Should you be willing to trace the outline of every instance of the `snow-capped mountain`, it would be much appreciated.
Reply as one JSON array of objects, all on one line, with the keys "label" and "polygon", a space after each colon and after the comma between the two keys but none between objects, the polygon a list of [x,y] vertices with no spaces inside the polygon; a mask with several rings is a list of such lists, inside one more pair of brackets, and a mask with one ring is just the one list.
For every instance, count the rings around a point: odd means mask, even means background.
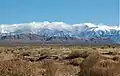
[{"label": "snow-capped mountain", "polygon": [[100,24],[98,25],[90,23],[74,24],[72,25],[61,22],[34,22],[30,23],[16,24],[7,25],[9,24],[1,24],[0,27],[0,42],[5,41],[20,41],[18,42],[26,41],[30,42],[31,41],[36,41],[42,43],[72,43],[70,44],[79,43],[85,44],[83,43],[98,44],[120,44],[120,27],[113,25],[104,25]]}]

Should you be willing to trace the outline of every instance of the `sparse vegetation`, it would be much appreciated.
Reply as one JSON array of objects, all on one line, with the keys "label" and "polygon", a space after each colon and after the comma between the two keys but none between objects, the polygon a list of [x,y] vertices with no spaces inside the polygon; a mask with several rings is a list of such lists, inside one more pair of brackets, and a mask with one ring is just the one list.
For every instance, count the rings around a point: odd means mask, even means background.
[{"label": "sparse vegetation", "polygon": [[119,51],[120,47],[118,46],[87,46],[69,45],[27,45],[23,46],[18,45],[20,46],[0,46],[0,76],[119,76],[120,74],[120,49]]}]

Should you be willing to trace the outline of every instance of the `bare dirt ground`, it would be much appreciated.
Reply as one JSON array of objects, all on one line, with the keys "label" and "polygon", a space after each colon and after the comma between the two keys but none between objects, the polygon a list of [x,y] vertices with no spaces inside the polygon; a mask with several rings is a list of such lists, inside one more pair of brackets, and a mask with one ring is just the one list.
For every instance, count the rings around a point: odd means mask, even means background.
[{"label": "bare dirt ground", "polygon": [[118,46],[112,46],[108,45],[104,46],[89,46],[71,45],[5,45],[1,45],[0,48],[0,76],[120,76],[120,47]]}]

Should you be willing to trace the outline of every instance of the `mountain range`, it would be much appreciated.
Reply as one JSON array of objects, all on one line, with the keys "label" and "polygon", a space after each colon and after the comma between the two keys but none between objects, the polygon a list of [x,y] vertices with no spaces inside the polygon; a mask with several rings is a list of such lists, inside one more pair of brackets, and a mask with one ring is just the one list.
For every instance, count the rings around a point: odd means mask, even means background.
[{"label": "mountain range", "polygon": [[90,23],[72,24],[68,24],[61,22],[31,22],[31,23],[13,24],[1,24],[0,27],[0,43],[8,42],[9,43],[38,43],[42,44],[49,43],[68,44],[120,44],[120,27],[119,27],[115,25],[110,25],[96,24]]}]

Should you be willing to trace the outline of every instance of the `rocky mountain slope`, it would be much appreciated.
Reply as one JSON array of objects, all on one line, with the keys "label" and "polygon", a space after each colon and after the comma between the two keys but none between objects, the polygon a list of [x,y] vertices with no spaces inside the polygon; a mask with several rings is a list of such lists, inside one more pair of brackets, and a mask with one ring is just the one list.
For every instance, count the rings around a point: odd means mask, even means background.
[{"label": "rocky mountain slope", "polygon": [[33,22],[31,23],[15,24],[8,25],[6,24],[1,24],[0,27],[0,41],[10,41],[29,42],[33,41],[32,42],[36,41],[42,43],[71,43],[69,44],[75,43],[96,44],[119,44],[120,42],[120,27],[111,25],[104,25],[100,24],[98,25],[90,23],[76,24],[71,25],[63,23],[64,22]]}]

